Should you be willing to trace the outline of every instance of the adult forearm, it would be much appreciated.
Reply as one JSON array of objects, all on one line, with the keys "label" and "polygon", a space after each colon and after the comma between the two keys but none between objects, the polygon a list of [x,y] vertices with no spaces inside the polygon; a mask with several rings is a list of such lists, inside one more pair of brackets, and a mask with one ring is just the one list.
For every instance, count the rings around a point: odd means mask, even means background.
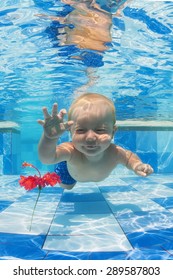
[{"label": "adult forearm", "polygon": [[45,136],[44,133],[43,134],[39,142],[38,149],[39,158],[42,163],[47,164],[53,164],[55,162],[56,152],[56,147],[58,138],[56,138],[52,139]]}]

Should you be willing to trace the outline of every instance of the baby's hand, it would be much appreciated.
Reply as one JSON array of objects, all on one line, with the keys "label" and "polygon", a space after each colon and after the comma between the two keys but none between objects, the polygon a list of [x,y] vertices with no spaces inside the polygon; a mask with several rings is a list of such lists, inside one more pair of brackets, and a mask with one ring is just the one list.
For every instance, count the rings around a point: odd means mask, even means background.
[{"label": "baby's hand", "polygon": [[139,163],[135,168],[135,170],[134,170],[136,174],[141,176],[145,177],[153,173],[154,171],[152,167],[148,164]]},{"label": "baby's hand", "polygon": [[38,123],[43,126],[44,130],[45,136],[51,139],[57,138],[61,136],[65,130],[69,130],[69,129],[73,123],[73,121],[63,122],[63,119],[64,117],[67,113],[65,109],[60,110],[59,114],[58,111],[58,107],[57,103],[54,103],[52,109],[52,114],[50,115],[46,107],[43,107],[43,110],[44,120],[38,120]]}]

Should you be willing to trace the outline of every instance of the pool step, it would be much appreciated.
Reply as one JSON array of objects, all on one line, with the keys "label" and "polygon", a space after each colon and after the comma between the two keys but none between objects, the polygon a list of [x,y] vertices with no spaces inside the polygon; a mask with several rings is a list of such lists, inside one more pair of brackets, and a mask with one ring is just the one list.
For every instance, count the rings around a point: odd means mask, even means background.
[{"label": "pool step", "polygon": [[125,120],[121,121],[117,121],[116,123],[118,127],[119,130],[127,130],[144,131],[173,131],[173,122],[171,121],[156,121],[138,120]]},{"label": "pool step", "polygon": [[9,132],[11,131],[15,132],[19,132],[19,125],[17,123],[9,121],[0,121],[0,132],[3,133]]}]

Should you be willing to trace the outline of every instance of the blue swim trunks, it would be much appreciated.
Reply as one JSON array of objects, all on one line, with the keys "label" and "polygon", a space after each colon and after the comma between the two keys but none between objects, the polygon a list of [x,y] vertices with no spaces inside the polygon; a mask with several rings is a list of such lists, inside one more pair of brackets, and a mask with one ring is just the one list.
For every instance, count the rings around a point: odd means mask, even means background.
[{"label": "blue swim trunks", "polygon": [[127,0],[96,0],[96,2],[100,7],[102,9],[110,13],[116,13],[117,11]]},{"label": "blue swim trunks", "polygon": [[57,164],[56,164],[55,168],[55,172],[60,176],[60,179],[62,183],[67,185],[71,185],[76,183],[76,180],[73,179],[69,173],[67,167],[67,163],[68,162],[65,161],[61,162]]}]

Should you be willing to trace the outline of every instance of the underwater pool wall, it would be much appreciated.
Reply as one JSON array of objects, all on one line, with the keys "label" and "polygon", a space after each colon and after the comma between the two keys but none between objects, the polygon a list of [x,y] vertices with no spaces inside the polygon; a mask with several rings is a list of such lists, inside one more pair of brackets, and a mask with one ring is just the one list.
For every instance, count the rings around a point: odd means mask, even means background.
[{"label": "underwater pool wall", "polygon": [[20,146],[21,142],[20,131],[19,127],[15,122],[5,121],[0,121],[0,175],[7,175],[18,174],[20,173],[21,157],[21,151]]},{"label": "underwater pool wall", "polygon": [[[54,170],[54,166],[52,165],[46,165],[41,163],[38,156],[38,145],[42,131],[40,129],[33,137],[33,134],[27,135],[29,134],[24,133],[23,129],[21,129],[22,140],[21,143],[21,164],[25,161],[34,165],[41,171],[44,172],[53,172]],[[72,141],[70,139],[70,134],[68,133],[64,133],[66,134],[62,135],[58,142],[59,143],[68,141]],[[26,168],[28,169],[23,170],[23,169],[20,171],[27,173],[31,173],[32,171],[33,170]]]},{"label": "underwater pool wall", "polygon": [[128,121],[123,121],[117,122],[118,127],[118,131],[115,135],[115,140],[114,140],[116,144],[121,146],[134,152],[143,160],[143,162],[151,164],[154,169],[155,173],[173,173],[173,122],[169,121],[138,121],[130,120]]},{"label": "underwater pool wall", "polygon": [[[173,173],[173,122],[167,121],[160,122],[148,121],[141,121],[129,120],[127,121],[121,121],[117,122],[118,130],[115,135],[114,142],[119,145],[136,153],[143,161],[143,162],[151,164],[155,173]],[[53,166],[43,165],[38,158],[38,144],[39,138],[27,137],[21,137],[20,131],[16,124],[11,122],[0,122],[0,174],[8,175],[17,174],[24,172],[21,168],[22,162],[26,161],[33,164],[43,172],[46,171],[53,171],[54,167]],[[116,173],[118,169],[118,174],[130,173],[131,171],[124,169],[125,168],[120,166],[112,172]],[[60,140],[61,142],[70,141],[70,136],[67,132]],[[30,168],[29,170],[25,170],[25,172],[31,172]]]}]

